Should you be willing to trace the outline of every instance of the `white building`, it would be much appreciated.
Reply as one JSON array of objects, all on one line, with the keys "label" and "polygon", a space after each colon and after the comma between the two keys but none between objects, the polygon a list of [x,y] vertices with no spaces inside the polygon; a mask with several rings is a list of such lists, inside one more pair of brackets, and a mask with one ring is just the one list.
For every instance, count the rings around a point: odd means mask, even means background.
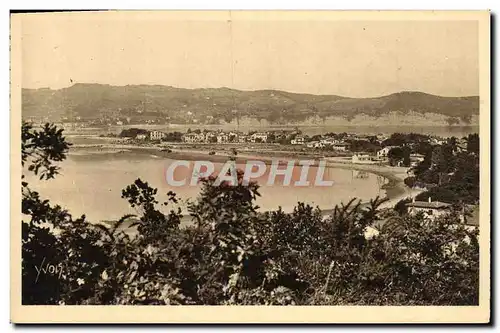
[{"label": "white building", "polygon": [[331,145],[331,148],[336,151],[347,151],[349,146],[351,146],[347,143],[338,143]]},{"label": "white building", "polygon": [[259,142],[263,142],[263,143],[267,142],[268,136],[266,133],[255,133],[250,136],[250,140],[252,143]]},{"label": "white building", "polygon": [[324,145],[332,145],[341,143],[341,141],[334,138],[329,137],[321,140],[319,141]]},{"label": "white building", "polygon": [[417,166],[417,165],[423,161],[424,161],[425,157],[424,155],[418,154],[411,154],[410,157],[410,166],[413,167]]},{"label": "white building", "polygon": [[375,164],[376,162],[371,159],[373,158],[369,155],[363,154],[354,154],[352,157],[352,163],[355,164]]},{"label": "white building", "polygon": [[294,145],[302,145],[306,142],[305,141],[304,137],[300,136],[299,136],[295,137],[295,138],[291,140],[291,144]]},{"label": "white building", "polygon": [[187,133],[183,135],[182,140],[187,143],[194,143],[203,142],[205,138],[205,135],[191,132],[192,133]]},{"label": "white building", "polygon": [[397,147],[395,146],[387,146],[381,149],[382,150],[377,151],[377,157],[380,158],[385,158],[387,157],[389,152],[391,149]]},{"label": "white building", "polygon": [[150,139],[153,140],[159,140],[163,139],[166,135],[165,133],[158,131],[151,131],[150,134]]},{"label": "white building", "polygon": [[227,143],[229,140],[229,136],[225,133],[220,133],[218,134],[217,135],[217,143]]},{"label": "white building", "polygon": [[416,214],[423,211],[425,217],[431,219],[435,219],[435,218],[446,214],[450,212],[451,204],[446,203],[437,201],[432,201],[430,196],[427,201],[415,201],[415,199],[410,203],[406,205],[410,214]]},{"label": "white building", "polygon": [[[206,143],[211,143],[217,140],[217,138],[216,140],[217,134],[213,132],[206,132],[202,140],[203,141],[208,142]],[[197,140],[198,140],[197,136],[196,139]]]},{"label": "white building", "polygon": [[146,134],[138,134],[136,137],[136,139],[140,140],[144,140],[148,137],[147,136]]}]

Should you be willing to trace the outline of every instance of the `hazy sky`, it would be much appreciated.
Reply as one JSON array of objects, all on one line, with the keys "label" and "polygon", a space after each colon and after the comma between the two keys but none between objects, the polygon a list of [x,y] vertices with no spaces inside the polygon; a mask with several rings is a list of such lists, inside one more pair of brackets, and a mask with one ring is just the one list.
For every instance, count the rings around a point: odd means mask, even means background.
[{"label": "hazy sky", "polygon": [[446,96],[479,95],[478,52],[478,26],[476,21],[374,21],[251,20],[222,16],[218,19],[202,20],[198,18],[187,20],[178,17],[144,16],[130,11],[129,15],[113,16],[85,14],[80,16],[55,14],[24,17],[22,21],[22,85],[26,88],[50,87],[55,89],[69,86],[73,83],[103,83],[115,85],[140,84],[160,84],[189,88],[214,87],[228,87],[245,90],[272,89],[319,94],[334,94],[352,97],[378,96],[405,90],[419,91]]}]

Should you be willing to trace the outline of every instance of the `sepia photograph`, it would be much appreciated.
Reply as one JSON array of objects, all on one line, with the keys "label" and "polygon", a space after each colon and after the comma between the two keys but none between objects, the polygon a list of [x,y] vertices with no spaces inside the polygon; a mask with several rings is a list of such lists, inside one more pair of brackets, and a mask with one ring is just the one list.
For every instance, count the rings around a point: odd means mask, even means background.
[{"label": "sepia photograph", "polygon": [[66,12],[11,14],[11,321],[16,322],[321,322],[328,323],[397,322],[490,322],[490,11],[395,12],[371,11],[78,11]]}]

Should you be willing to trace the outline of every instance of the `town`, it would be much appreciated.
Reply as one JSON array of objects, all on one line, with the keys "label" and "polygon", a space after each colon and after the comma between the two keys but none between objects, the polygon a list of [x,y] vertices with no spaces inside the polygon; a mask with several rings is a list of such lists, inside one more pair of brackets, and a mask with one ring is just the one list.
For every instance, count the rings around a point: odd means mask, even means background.
[{"label": "town", "polygon": [[[222,147],[226,145],[247,147],[249,143],[255,144],[255,149],[266,144],[285,150],[294,150],[298,152],[322,153],[326,156],[337,156],[350,157],[350,162],[357,164],[377,164],[406,167],[415,167],[424,160],[427,153],[435,146],[439,146],[450,142],[456,151],[465,151],[467,147],[467,137],[459,138],[447,138],[413,133],[407,134],[399,133],[389,134],[364,135],[352,133],[329,133],[313,135],[306,135],[298,128],[291,130],[253,131],[248,132],[198,129],[189,129],[184,133],[176,131],[172,132],[166,132],[155,130],[150,131],[145,129],[135,128],[123,129],[119,136],[137,144],[178,144]],[[112,134],[108,136],[116,136]]]}]

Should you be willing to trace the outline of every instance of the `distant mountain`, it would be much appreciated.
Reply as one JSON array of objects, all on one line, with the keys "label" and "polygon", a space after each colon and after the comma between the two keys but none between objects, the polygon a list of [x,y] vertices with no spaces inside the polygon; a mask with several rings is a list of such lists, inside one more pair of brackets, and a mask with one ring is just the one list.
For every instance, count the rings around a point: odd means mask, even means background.
[{"label": "distant mountain", "polygon": [[375,98],[351,98],[333,95],[299,94],[276,90],[243,91],[226,88],[188,89],[157,85],[139,85],[117,86],[98,84],[76,84],[70,87],[57,90],[45,89],[22,89],[22,111],[25,118],[40,118],[47,117],[51,120],[72,119],[94,120],[99,119],[136,119],[140,121],[146,119],[160,119],[174,123],[219,123],[241,121],[264,121],[271,124],[336,122],[343,121],[354,124],[365,123],[375,124],[381,120],[388,121],[398,124],[399,120],[409,123],[411,122],[448,125],[476,123],[479,112],[479,96],[455,97],[442,97],[419,92],[402,92]]}]

